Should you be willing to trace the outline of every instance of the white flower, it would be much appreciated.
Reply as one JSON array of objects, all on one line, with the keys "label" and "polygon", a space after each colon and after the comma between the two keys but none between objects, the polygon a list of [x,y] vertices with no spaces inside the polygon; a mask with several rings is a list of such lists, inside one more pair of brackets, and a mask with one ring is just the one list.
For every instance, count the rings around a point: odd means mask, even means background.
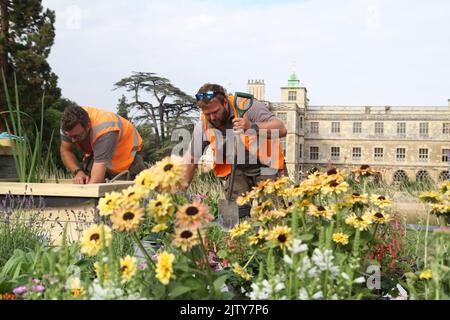
[{"label": "white flower", "polygon": [[291,265],[292,265],[293,261],[292,260],[289,256],[285,255],[284,255],[283,259],[286,264]]},{"label": "white flower", "polygon": [[306,244],[302,244],[301,245],[302,241],[298,239],[294,239],[293,242],[292,246],[292,250],[295,254],[303,252],[308,250],[308,246]]},{"label": "white flower", "polygon": [[331,300],[339,300],[338,295],[337,294],[333,294],[331,298]]},{"label": "white flower", "polygon": [[278,292],[282,291],[285,287],[285,284],[283,283],[277,283],[275,286],[274,290],[277,292]]},{"label": "white flower", "polygon": [[319,291],[313,295],[312,298],[312,299],[319,300],[317,299],[321,299],[323,298],[323,294],[322,291]]},{"label": "white flower", "polygon": [[358,277],[360,278],[356,278],[354,281],[354,283],[360,284],[365,282],[366,281],[364,277]]},{"label": "white flower", "polygon": [[301,288],[303,289],[300,289],[299,295],[299,299],[302,300],[309,300],[309,296],[307,290],[305,288]]},{"label": "white flower", "polygon": [[320,249],[316,248],[313,253],[312,260],[315,264],[321,271],[325,271],[328,270],[332,275],[336,275],[338,273],[339,269],[338,267],[333,264],[334,257],[331,250],[327,249],[322,253]]},{"label": "white flower", "polygon": [[350,279],[348,275],[344,272],[342,272],[341,275],[343,279],[348,281]]}]

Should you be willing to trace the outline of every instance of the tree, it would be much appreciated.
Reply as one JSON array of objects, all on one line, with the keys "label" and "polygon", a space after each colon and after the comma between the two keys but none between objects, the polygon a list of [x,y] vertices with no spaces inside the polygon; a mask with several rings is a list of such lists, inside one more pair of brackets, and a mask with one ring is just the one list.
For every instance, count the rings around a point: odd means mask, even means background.
[{"label": "tree", "polygon": [[154,73],[142,72],[135,72],[130,76],[122,79],[116,83],[114,89],[124,89],[130,93],[130,102],[123,101],[130,115],[132,110],[136,113],[133,119],[140,124],[144,123],[150,125],[150,129],[149,134],[154,142],[152,146],[155,152],[159,152],[165,150],[166,155],[169,149],[171,134],[175,128],[185,128],[191,125],[193,121],[194,112],[197,111],[194,98],[188,95],[178,88],[171,84],[169,80],[158,76]]},{"label": "tree", "polygon": [[118,109],[117,114],[122,117],[128,120],[129,119],[128,112],[128,106],[126,97],[123,94],[122,96],[119,100]]},{"label": "tree", "polygon": [[[44,10],[42,6],[42,0],[0,0],[0,67],[3,71],[10,89],[14,87],[14,74],[16,74],[22,110],[35,118],[40,111],[43,93],[45,93],[44,106],[51,106],[61,96],[61,92],[57,85],[57,76],[52,71],[47,61],[52,46],[54,42],[55,32],[54,26],[55,20],[55,12],[48,9]],[[5,109],[5,99],[2,84],[0,92],[0,111]]]}]

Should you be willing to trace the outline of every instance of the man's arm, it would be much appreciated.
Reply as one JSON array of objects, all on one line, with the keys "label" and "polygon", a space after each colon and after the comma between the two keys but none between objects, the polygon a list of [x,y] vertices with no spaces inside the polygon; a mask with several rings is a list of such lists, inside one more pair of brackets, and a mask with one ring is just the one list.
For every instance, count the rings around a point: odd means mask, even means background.
[{"label": "man's arm", "polygon": [[[61,158],[65,166],[70,172],[74,172],[76,170],[81,168],[72,150],[73,146],[72,142],[68,142],[61,139],[60,152]],[[89,177],[81,170],[73,177],[73,182],[76,184],[85,184],[89,182]]]},{"label": "man's arm", "polygon": [[198,162],[203,154],[204,151],[209,144],[206,138],[203,128],[203,124],[201,120],[195,124],[192,138],[189,146],[186,152],[183,157],[183,161],[185,166],[185,177],[187,182],[189,186],[194,176],[197,166]]}]

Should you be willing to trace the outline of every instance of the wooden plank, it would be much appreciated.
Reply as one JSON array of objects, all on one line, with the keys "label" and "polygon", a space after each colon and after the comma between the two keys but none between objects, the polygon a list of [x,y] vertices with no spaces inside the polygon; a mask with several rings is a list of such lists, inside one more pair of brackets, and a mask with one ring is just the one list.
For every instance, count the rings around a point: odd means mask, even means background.
[{"label": "wooden plank", "polygon": [[4,146],[0,145],[0,155],[11,156],[11,158],[13,154],[12,152],[12,148],[8,146]]},{"label": "wooden plank", "polygon": [[98,198],[103,197],[108,192],[115,191],[119,191],[135,184],[133,181],[116,181],[118,182],[110,183],[90,184],[84,185],[61,183],[32,183],[4,182],[0,183],[0,194],[26,195],[41,196],[62,196],[60,197],[68,196],[75,197]]}]

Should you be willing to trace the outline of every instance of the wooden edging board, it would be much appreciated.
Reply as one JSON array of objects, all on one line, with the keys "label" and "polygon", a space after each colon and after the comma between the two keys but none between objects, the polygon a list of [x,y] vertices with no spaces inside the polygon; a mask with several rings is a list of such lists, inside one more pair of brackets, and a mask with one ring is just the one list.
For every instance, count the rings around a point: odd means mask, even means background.
[{"label": "wooden edging board", "polygon": [[114,191],[119,191],[135,184],[133,181],[119,181],[111,183],[88,184],[84,185],[74,184],[70,184],[65,181],[60,181],[63,183],[30,183],[8,182],[0,182],[0,195],[8,195],[6,194],[19,195],[47,196],[66,197],[68,196],[73,197],[98,198],[103,197],[107,193]]}]

